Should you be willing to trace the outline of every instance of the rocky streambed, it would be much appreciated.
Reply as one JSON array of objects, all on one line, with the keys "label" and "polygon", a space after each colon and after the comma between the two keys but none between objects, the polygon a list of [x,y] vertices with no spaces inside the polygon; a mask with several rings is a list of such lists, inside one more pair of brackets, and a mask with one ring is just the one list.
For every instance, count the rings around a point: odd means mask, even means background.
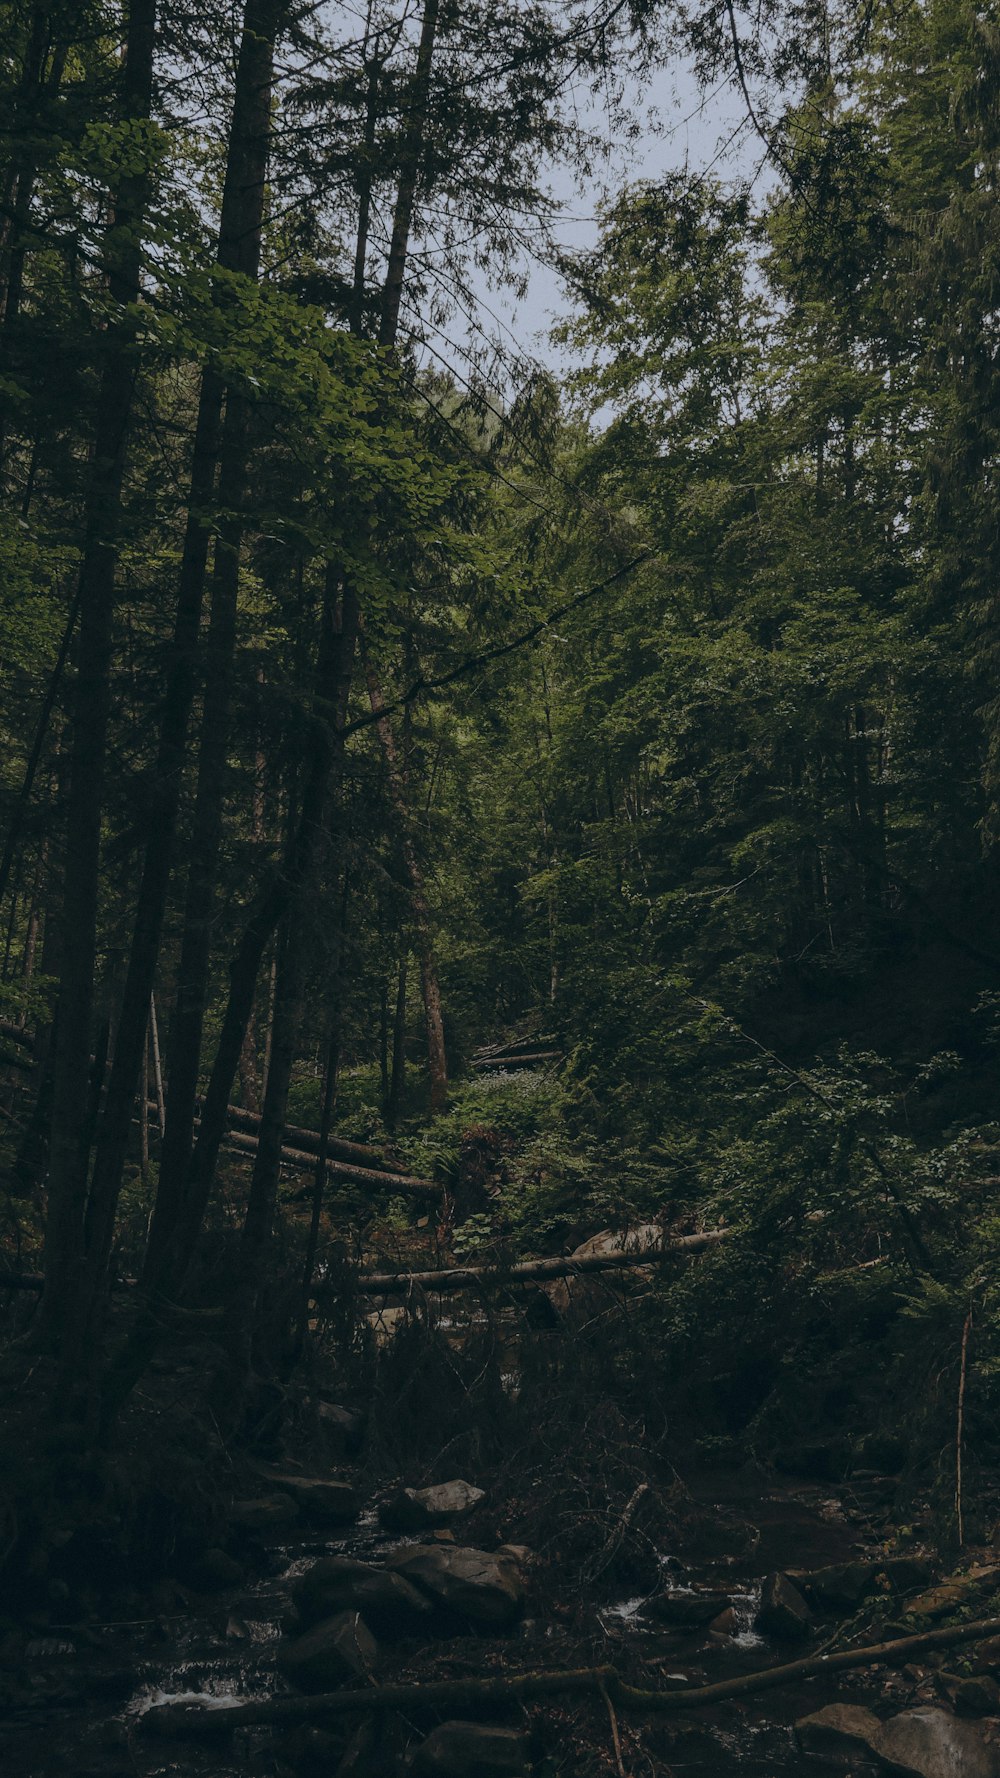
[{"label": "rocky streambed", "polygon": [[[686,1490],[674,1548],[657,1550],[643,1590],[605,1598],[512,1537],[484,1487],[457,1480],[433,1488],[380,1487],[347,1466],[312,1474],[288,1462],[243,1476],[220,1544],[200,1551],[142,1601],[121,1593],[122,1609],[80,1612],[53,1587],[46,1607],[9,1626],[0,1650],[3,1771],[12,1778],[280,1775],[331,1778],[498,1774],[742,1774],[747,1778],[843,1772],[910,1772],[929,1778],[995,1778],[1000,1772],[1000,1640],[979,1649],[967,1672],[958,1649],[905,1664],[817,1675],[705,1708],[634,1720],[596,1690],[525,1701],[476,1698],[430,1707],[414,1693],[397,1710],[312,1716],[309,1699],[337,1691],[463,1683],[531,1671],[611,1664],[634,1684],[683,1691],[858,1640],[857,1625],[874,1609],[889,1632],[932,1626],[950,1613],[979,1612],[1000,1579],[986,1560],[945,1581],[919,1548],[890,1553],[871,1514],[872,1486],[859,1494],[745,1474],[702,1476]],[[270,1706],[287,1698],[282,1721],[246,1721],[246,1705]]]}]

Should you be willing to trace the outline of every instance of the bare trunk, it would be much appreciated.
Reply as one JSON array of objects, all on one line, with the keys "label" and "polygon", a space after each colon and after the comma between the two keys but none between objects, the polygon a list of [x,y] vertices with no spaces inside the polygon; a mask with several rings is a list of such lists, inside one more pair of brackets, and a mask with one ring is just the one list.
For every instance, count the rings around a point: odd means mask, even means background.
[{"label": "bare trunk", "polygon": [[384,290],[379,342],[382,346],[394,346],[398,333],[399,315],[422,152],[438,18],[438,0],[425,0],[421,33],[403,148]]},{"label": "bare trunk", "polygon": [[[225,792],[231,691],[247,456],[248,403],[243,395],[229,388],[219,455],[218,500],[224,515],[216,536],[194,824],[175,1007],[168,1042],[168,1103],[159,1179],[146,1264],[153,1267],[180,1214],[191,1157]],[[258,275],[271,125],[271,99],[275,46],[284,7],[283,0],[247,0],[236,84],[220,230],[220,260],[253,280]],[[175,778],[168,856],[159,862],[151,925],[156,931],[145,948],[140,985],[148,996],[158,948],[177,806]],[[118,1179],[135,1088],[135,1070],[130,1081],[123,1078],[121,1103],[116,1104],[115,1169]],[[194,682],[187,677],[177,729],[181,762]],[[200,525],[191,547],[197,547],[198,613],[204,579],[206,536]],[[214,404],[222,396],[213,375],[209,389]]]},{"label": "bare trunk", "polygon": [[284,921],[284,941],[280,951],[271,1052],[260,1125],[258,1153],[250,1189],[242,1242],[244,1298],[247,1317],[252,1317],[274,1219],[281,1145],[287,1111],[287,1099],[300,1024],[308,958],[306,914],[328,808],[331,773],[340,762],[359,623],[359,607],[353,589],[343,588],[336,628],[333,609],[337,591],[334,572],[329,570],[316,677],[317,702],[326,702],[329,715],[321,738],[314,740],[303,786],[298,828],[290,872],[293,884]]},{"label": "bare trunk", "polygon": [[433,1114],[441,1111],[447,1102],[448,1082],[441,1002],[434,951],[430,911],[404,786],[403,774],[390,721],[386,713],[381,688],[366,647],[363,648],[370,707],[378,720],[376,726],[386,765],[390,799],[398,826],[410,890],[410,899],[416,935],[426,1022],[431,1108]]},{"label": "bare trunk", "polygon": [[[85,539],[79,579],[80,632],[73,714],[73,739],[66,837],[65,902],[73,911],[73,942],[63,947],[52,1105],[49,1214],[46,1230],[43,1323],[65,1342],[65,1356],[72,1360],[73,1335],[79,1321],[84,1283],[84,1217],[88,1153],[86,1145],[87,1067],[90,1050],[96,950],[100,838],[110,693],[115,582],[127,442],[132,406],[143,222],[148,198],[148,177],[142,169],[125,174],[115,195],[113,218],[106,241],[109,288],[119,313],[109,332],[100,390],[85,521]],[[129,13],[121,108],[124,119],[141,121],[150,115],[155,27],[155,0],[134,0]]]},{"label": "bare trunk", "polygon": [[386,1122],[390,1130],[394,1129],[399,1112],[405,1081],[405,1056],[406,1004],[408,960],[404,953],[399,965],[395,1013],[393,1028],[392,1064],[386,1112]]}]

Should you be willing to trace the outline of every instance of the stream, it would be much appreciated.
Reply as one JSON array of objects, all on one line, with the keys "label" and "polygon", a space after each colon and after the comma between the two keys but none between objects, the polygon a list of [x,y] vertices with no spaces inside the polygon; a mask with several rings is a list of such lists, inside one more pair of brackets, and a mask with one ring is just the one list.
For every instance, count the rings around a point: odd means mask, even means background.
[{"label": "stream", "polygon": [[[372,1503],[349,1530],[254,1536],[239,1550],[246,1574],[242,1584],[203,1594],[167,1582],[158,1589],[159,1612],[147,1618],[41,1625],[26,1646],[0,1740],[6,1778],[156,1778],[160,1775],[248,1778],[285,1772],[337,1772],[337,1746],[302,1731],[291,1744],[287,1732],[258,1727],[224,1732],[227,1707],[286,1689],[274,1666],[294,1579],[322,1555],[346,1555],[377,1563],[416,1538],[384,1532]],[[677,1686],[713,1682],[802,1652],[764,1637],[755,1626],[763,1576],[773,1568],[813,1568],[850,1559],[866,1546],[864,1515],[826,1486],[783,1484],[726,1473],[699,1477],[690,1490],[703,1511],[676,1550],[661,1552],[666,1597],[682,1612],[703,1592],[725,1594],[734,1614],[725,1634],[658,1622],[651,1596],[623,1598],[593,1609],[588,1633],[595,1660],[641,1657],[651,1682]],[[839,1681],[809,1680],[795,1688],[664,1720],[644,1733],[641,1770],[677,1774],[776,1778],[780,1774],[816,1774],[821,1768],[797,1749],[791,1726],[798,1717],[834,1699],[871,1703],[873,1680],[846,1674]],[[531,1642],[530,1663],[546,1667],[578,1664],[580,1641],[529,1604],[524,1622],[505,1639],[468,1636],[434,1643],[442,1672],[470,1672],[513,1645],[519,1662]],[[166,1742],[143,1732],[142,1717],[155,1704],[208,1701],[218,1713],[220,1733],[205,1738]],[[892,1680],[894,1702],[906,1702],[908,1682]],[[426,1650],[395,1645],[408,1664]]]}]

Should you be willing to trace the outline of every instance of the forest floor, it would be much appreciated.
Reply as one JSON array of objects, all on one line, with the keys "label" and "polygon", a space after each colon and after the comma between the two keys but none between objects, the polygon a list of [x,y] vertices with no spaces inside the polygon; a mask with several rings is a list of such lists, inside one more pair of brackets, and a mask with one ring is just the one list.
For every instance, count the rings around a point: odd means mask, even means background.
[{"label": "forest floor", "polygon": [[[333,1378],[316,1374],[270,1431],[266,1456],[236,1456],[217,1473],[213,1524],[178,1531],[169,1572],[142,1583],[91,1548],[89,1562],[50,1563],[47,1581],[12,1607],[0,1648],[3,1769],[12,1778],[238,1777],[386,1778],[405,1771],[472,1777],[481,1772],[650,1778],[737,1773],[749,1778],[821,1772],[831,1756],[844,1772],[888,1769],[855,1736],[828,1746],[795,1723],[837,1703],[920,1726],[932,1741],[897,1770],[974,1778],[1000,1770],[996,1648],[973,1676],[964,1650],[928,1654],[897,1669],[873,1665],[653,1720],[637,1720],[598,1693],[441,1711],[412,1702],[398,1712],[232,1727],[234,1705],[350,1685],[414,1684],[610,1664],[631,1684],[685,1689],[758,1670],[828,1646],[842,1648],[928,1627],[979,1604],[1000,1578],[985,1550],[965,1552],[955,1596],[939,1599],[942,1570],[917,1522],[901,1530],[892,1513],[895,1477],[870,1473],[843,1484],[774,1475],[751,1463],[710,1471],[658,1450],[608,1402],[590,1403],[574,1445],[558,1422],[562,1466],[503,1459],[470,1464],[466,1443],[458,1476],[447,1451],[402,1471],[385,1463],[385,1445],[351,1403],[331,1401]],[[296,1668],[303,1624],[346,1604],[369,1612],[374,1640],[321,1647]],[[161,1359],[153,1391],[160,1408],[183,1394],[205,1353],[194,1348]],[[469,1329],[458,1313],[412,1331],[438,1360],[468,1351]],[[373,1574],[416,1575],[427,1616],[409,1617],[406,1602],[363,1593]],[[328,1582],[333,1592],[306,1605],[302,1579],[328,1557],[348,1558]],[[401,1488],[460,1480],[472,1486],[434,1503],[400,1501]],[[531,1330],[522,1357],[528,1369],[558,1333]],[[480,1573],[450,1573],[466,1549],[481,1552]],[[465,1724],[439,1740],[442,1715]],[[179,1729],[171,1704],[195,1707]],[[507,1370],[503,1389],[517,1396],[518,1375]]]}]

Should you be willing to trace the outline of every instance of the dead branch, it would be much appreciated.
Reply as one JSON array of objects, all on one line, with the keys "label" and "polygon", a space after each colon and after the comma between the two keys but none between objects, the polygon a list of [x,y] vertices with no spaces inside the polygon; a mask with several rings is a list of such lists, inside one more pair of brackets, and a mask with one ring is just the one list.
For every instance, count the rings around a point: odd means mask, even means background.
[{"label": "dead branch", "polygon": [[835,1653],[817,1653],[791,1662],[692,1689],[648,1690],[626,1684],[612,1665],[562,1670],[546,1670],[494,1677],[393,1684],[301,1697],[275,1697],[253,1701],[219,1712],[206,1705],[164,1705],[149,1709],[141,1720],[149,1731],[170,1737],[198,1731],[199,1724],[212,1716],[214,1728],[223,1714],[227,1730],[258,1724],[284,1723],[355,1712],[378,1713],[417,1708],[437,1709],[516,1701],[604,1688],[618,1707],[661,1714],[699,1708],[817,1674],[875,1664],[891,1664],[931,1649],[986,1639],[1000,1633],[1000,1617],[938,1629]]}]

